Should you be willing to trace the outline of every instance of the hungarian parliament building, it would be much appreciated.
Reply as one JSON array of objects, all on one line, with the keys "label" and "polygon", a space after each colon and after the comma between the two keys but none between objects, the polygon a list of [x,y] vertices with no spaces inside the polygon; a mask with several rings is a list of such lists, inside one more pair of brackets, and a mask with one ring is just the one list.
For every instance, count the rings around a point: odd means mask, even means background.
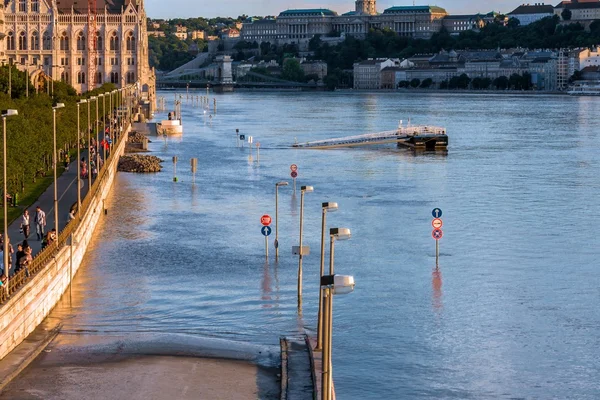
[{"label": "hungarian parliament building", "polygon": [[[364,37],[371,28],[390,29],[402,36],[427,39],[440,30],[445,25],[448,14],[445,9],[435,6],[397,6],[386,9],[379,15],[376,10],[376,0],[356,0],[355,5],[355,10],[341,15],[329,9],[303,9],[282,11],[277,18],[271,18],[252,20],[244,23],[241,34],[242,39],[247,41],[268,42],[280,44],[289,43],[295,43],[304,48],[310,39],[316,35],[326,36],[334,32],[341,35],[346,34],[358,37]],[[453,20],[448,27],[450,32],[462,29]],[[493,19],[493,15],[481,15],[481,23],[485,23],[488,18]],[[468,24],[470,30],[476,21],[464,21],[465,29]]]},{"label": "hungarian parliament building", "polygon": [[119,87],[138,82],[142,91],[153,94],[155,85],[154,72],[149,66],[146,13],[143,0],[26,0],[4,0],[0,13],[1,35],[0,46],[0,60],[4,66],[11,63],[21,70],[29,73],[33,85],[40,85],[43,81],[60,80],[70,84],[80,93],[91,90],[105,83],[113,83]]}]

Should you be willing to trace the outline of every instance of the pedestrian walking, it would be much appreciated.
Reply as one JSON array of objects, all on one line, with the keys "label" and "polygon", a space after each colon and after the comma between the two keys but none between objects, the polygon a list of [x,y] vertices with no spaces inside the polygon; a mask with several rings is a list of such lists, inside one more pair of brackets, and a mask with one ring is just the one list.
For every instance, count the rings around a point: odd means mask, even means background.
[{"label": "pedestrian walking", "polygon": [[46,223],[46,215],[44,211],[42,210],[40,206],[36,206],[36,213],[34,219],[34,223],[36,227],[36,232],[37,238],[38,240],[42,240],[44,236]]},{"label": "pedestrian walking", "polygon": [[[10,243],[10,239],[7,235],[8,251],[8,257],[9,263],[8,261],[9,270],[12,265],[12,255],[14,254],[14,250],[11,244]],[[2,257],[2,263],[4,263],[4,253],[3,255],[4,247],[4,234],[0,240],[0,257]]]},{"label": "pedestrian walking", "polygon": [[64,161],[64,165],[65,171],[69,171],[70,157],[69,153],[67,152],[66,151]]},{"label": "pedestrian walking", "polygon": [[21,230],[23,234],[25,239],[29,239],[28,238],[30,234],[30,216],[28,210],[26,209],[23,214],[22,219],[21,226]]}]

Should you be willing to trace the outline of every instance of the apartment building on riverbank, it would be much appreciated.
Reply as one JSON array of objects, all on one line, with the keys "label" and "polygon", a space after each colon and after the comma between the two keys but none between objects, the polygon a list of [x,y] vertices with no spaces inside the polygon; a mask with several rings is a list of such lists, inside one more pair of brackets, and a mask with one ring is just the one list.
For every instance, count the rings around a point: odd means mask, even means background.
[{"label": "apartment building on riverbank", "polygon": [[7,0],[0,12],[0,18],[4,23],[1,28],[4,38],[0,43],[3,62],[13,62],[19,69],[28,72],[35,86],[48,79],[66,81],[79,92],[84,92],[109,82],[121,86],[139,81],[142,85],[141,89],[150,99],[154,98],[155,82],[154,71],[149,67],[148,50],[148,34],[146,28],[146,14],[143,0],[96,0],[96,8],[88,11],[88,2],[73,0]]}]

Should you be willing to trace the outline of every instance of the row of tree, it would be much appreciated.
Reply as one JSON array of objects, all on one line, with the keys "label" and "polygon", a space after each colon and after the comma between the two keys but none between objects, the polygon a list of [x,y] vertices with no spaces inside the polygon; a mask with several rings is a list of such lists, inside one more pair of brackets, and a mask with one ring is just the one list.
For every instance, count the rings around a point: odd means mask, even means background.
[{"label": "row of tree", "polygon": [[[481,78],[477,77],[472,79],[465,74],[454,77],[448,80],[444,80],[439,83],[439,89],[465,89],[484,90],[488,89],[505,90],[511,89],[514,90],[530,90],[534,88],[531,82],[531,74],[525,73],[521,75],[515,73],[509,77],[501,76],[493,80],[490,78]],[[431,78],[427,78],[422,81],[416,78],[409,81],[401,81],[397,84],[399,88],[429,88],[435,85]]]},{"label": "row of tree", "polygon": [[[62,152],[75,148],[77,141],[77,100],[110,91],[116,88],[114,84],[106,84],[79,97],[74,88],[63,82],[53,82],[53,92],[48,96],[45,84],[38,88],[38,94],[30,81],[28,97],[26,90],[27,73],[19,71],[13,66],[10,76],[12,93],[8,94],[8,66],[0,67],[0,109],[16,109],[19,115],[6,118],[7,134],[7,184],[9,193],[24,190],[27,184],[32,182],[52,168],[53,148],[53,116],[52,105],[57,102],[63,102],[65,107],[57,111],[57,123],[56,127],[57,147]],[[79,112],[81,135],[87,139],[86,133],[89,122],[94,123],[96,115],[96,102],[90,102],[90,121],[88,121],[87,105]],[[98,102],[98,115],[102,116],[103,109],[102,102]],[[0,153],[0,163],[4,155]],[[92,137],[96,135],[94,130]]]}]

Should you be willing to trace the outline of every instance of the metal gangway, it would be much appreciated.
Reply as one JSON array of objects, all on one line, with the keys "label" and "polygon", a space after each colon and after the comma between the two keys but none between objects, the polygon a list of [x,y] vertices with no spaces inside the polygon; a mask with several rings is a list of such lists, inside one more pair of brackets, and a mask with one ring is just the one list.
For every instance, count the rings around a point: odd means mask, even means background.
[{"label": "metal gangway", "polygon": [[385,144],[394,143],[403,144],[409,147],[413,147],[414,143],[430,140],[435,140],[438,138],[446,138],[447,143],[446,129],[442,127],[419,125],[411,126],[410,123],[407,125],[402,125],[402,120],[399,125],[398,129],[391,131],[351,136],[314,141],[302,143],[295,142],[292,147],[299,148],[326,149],[331,148],[350,147]]}]

